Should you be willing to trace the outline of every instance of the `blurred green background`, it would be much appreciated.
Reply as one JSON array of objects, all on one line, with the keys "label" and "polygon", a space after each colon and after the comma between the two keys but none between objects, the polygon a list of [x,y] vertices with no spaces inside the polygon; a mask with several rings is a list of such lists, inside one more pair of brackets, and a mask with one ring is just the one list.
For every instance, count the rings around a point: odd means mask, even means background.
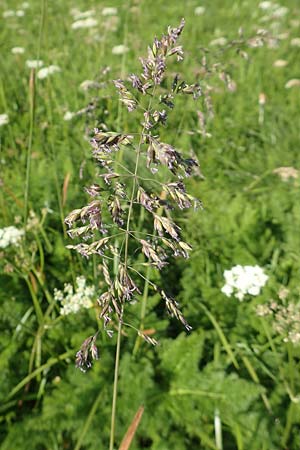
[{"label": "blurred green background", "polygon": [[[64,248],[69,242],[63,221],[66,214],[86,203],[85,186],[93,182],[95,175],[88,138],[90,130],[104,122],[113,131],[128,131],[130,124],[110,81],[140,71],[139,56],[144,56],[155,35],[160,36],[169,26],[177,26],[183,16],[187,22],[180,42],[185,50],[185,58],[178,69],[187,82],[202,78],[201,63],[205,51],[210,64],[219,63],[234,82],[230,91],[216,75],[210,80],[214,117],[207,117],[207,137],[201,130],[196,104],[182,102],[171,117],[164,139],[174,146],[196,154],[200,162],[202,176],[189,181],[189,191],[203,202],[204,210],[177,214],[184,236],[194,249],[189,260],[175,260],[156,278],[176,296],[193,331],[188,335],[176,320],[169,318],[157,295],[150,292],[144,326],[160,343],[154,348],[137,339],[135,331],[127,328],[122,339],[116,441],[120,443],[138,408],[144,404],[145,410],[130,449],[296,450],[300,448],[300,314],[299,309],[300,241],[299,149],[300,121],[300,8],[297,0],[273,2],[215,0],[207,1],[86,1],[64,0],[19,2],[2,0],[0,4],[1,32],[0,114],[7,115],[0,120],[0,229],[11,226],[27,231],[20,244],[0,248],[0,449],[8,450],[108,449],[116,337],[108,339],[98,318],[97,308],[81,309],[77,314],[61,315],[53,289],[63,289],[64,283],[75,284],[77,276],[84,276],[88,285],[101,292],[103,277],[96,258],[85,261]],[[223,271],[239,264],[263,267],[269,278],[259,296],[248,296],[241,302],[220,292],[224,282]],[[87,373],[81,373],[74,365],[75,354],[86,337],[94,333],[99,325],[98,343],[100,358]],[[233,41],[240,39],[239,28],[247,42],[261,29],[268,30],[268,37],[262,47],[243,46],[249,57],[241,58]],[[52,75],[34,80],[29,60],[42,60],[44,67],[57,66]],[[258,317],[256,307],[276,301],[281,309],[273,314]],[[131,305],[128,319],[139,328],[140,305]],[[77,20],[90,20],[83,29],[73,25]],[[288,338],[291,328],[296,330],[294,340]],[[93,80],[88,89],[85,80]]]}]

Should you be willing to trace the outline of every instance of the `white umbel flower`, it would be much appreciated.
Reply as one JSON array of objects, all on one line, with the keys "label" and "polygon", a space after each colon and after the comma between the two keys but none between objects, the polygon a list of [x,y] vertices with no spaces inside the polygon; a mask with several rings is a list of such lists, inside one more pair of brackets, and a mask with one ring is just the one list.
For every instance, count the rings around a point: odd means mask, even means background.
[{"label": "white umbel flower", "polygon": [[9,226],[0,230],[0,248],[6,248],[7,246],[12,245],[18,246],[22,237],[24,234],[24,230],[20,229],[17,228],[13,226]]},{"label": "white umbel flower", "polygon": [[95,87],[95,81],[91,80],[85,80],[80,84],[80,88],[85,91],[89,90],[90,88]]},{"label": "white umbel flower", "polygon": [[94,27],[98,25],[98,21],[95,19],[91,17],[88,17],[88,18],[80,20],[75,21],[71,26],[71,28],[75,30],[75,29],[86,28],[90,28]]},{"label": "white umbel flower", "polygon": [[86,279],[82,276],[76,278],[76,289],[74,290],[73,286],[68,283],[64,285],[63,291],[55,289],[54,292],[54,299],[59,302],[60,302],[62,306],[60,310],[60,315],[67,315],[73,313],[77,313],[80,309],[85,308],[90,308],[93,306],[93,302],[95,295],[95,290],[94,286],[86,286]]},{"label": "white umbel flower", "polygon": [[45,67],[41,69],[37,72],[37,77],[40,79],[44,79],[48,77],[48,76],[61,71],[61,70],[58,66],[54,65],[50,65],[49,67]]},{"label": "white umbel flower", "polygon": [[251,294],[249,295],[255,296],[259,295],[262,287],[267,283],[268,277],[264,272],[262,268],[258,266],[244,266],[238,265],[233,267],[229,270],[224,271],[225,284],[221,290],[225,295],[229,297],[233,295],[241,301],[243,300],[246,294]]},{"label": "white umbel flower", "polygon": [[91,9],[93,10],[88,10],[83,12],[79,11],[74,11],[73,17],[75,21],[76,21],[84,19],[91,18],[94,14],[95,16],[95,10]]},{"label": "white umbel flower", "polygon": [[9,118],[8,114],[4,113],[5,114],[0,114],[0,126],[2,126],[9,123]]},{"label": "white umbel flower", "polygon": [[129,51],[129,48],[126,46],[122,44],[120,45],[114,46],[112,49],[112,54],[117,55],[121,55]]},{"label": "white umbel flower", "polygon": [[272,17],[276,19],[279,19],[283,17],[288,13],[289,9],[286,7],[278,7],[280,8],[276,8],[272,13]]},{"label": "white umbel flower", "polygon": [[233,287],[231,285],[227,284],[226,284],[222,287],[221,292],[224,293],[227,297],[228,295],[228,297],[232,295],[233,291]]},{"label": "white umbel flower", "polygon": [[293,167],[287,166],[282,166],[284,167],[279,167],[273,170],[273,173],[278,175],[281,179],[282,181],[286,182],[291,178],[295,179],[299,178],[300,174],[300,171]]},{"label": "white umbel flower", "polygon": [[30,69],[37,69],[43,66],[43,64],[44,64],[42,60],[27,60],[26,62],[26,66]]},{"label": "white umbel flower", "polygon": [[282,68],[286,66],[287,66],[288,62],[287,61],[282,59],[279,59],[275,61],[274,60],[273,67],[280,68]]},{"label": "white umbel flower", "polygon": [[11,49],[11,53],[14,54],[24,54],[25,50],[23,47],[14,47]]},{"label": "white umbel flower", "polygon": [[263,10],[267,10],[273,8],[274,6],[272,2],[270,1],[264,1],[259,3],[259,8]]},{"label": "white umbel flower", "polygon": [[214,46],[221,46],[226,45],[227,41],[228,40],[224,37],[221,37],[217,38],[211,41],[209,45]]},{"label": "white umbel flower", "polygon": [[199,16],[204,14],[206,9],[204,6],[200,6],[196,7],[194,11],[195,15]]},{"label": "white umbel flower", "polygon": [[14,17],[15,15],[15,11],[11,10],[7,10],[5,11],[4,11],[2,15],[4,19],[11,17]]},{"label": "white umbel flower", "polygon": [[118,11],[117,8],[113,7],[105,7],[104,9],[103,7],[102,14],[104,16],[110,16],[117,15]]},{"label": "white umbel flower", "polygon": [[63,119],[64,121],[68,121],[72,120],[72,119],[75,115],[75,113],[68,111],[64,114]]},{"label": "white umbel flower", "polygon": [[296,47],[300,47],[300,37],[295,37],[297,38],[293,38],[290,43],[292,47],[293,46]]}]

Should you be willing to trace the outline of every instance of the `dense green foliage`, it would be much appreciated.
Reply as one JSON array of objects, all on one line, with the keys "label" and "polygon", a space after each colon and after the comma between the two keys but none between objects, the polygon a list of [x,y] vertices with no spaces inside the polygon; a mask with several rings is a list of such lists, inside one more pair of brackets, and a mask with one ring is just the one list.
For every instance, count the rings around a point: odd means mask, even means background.
[{"label": "dense green foliage", "polygon": [[[26,225],[26,235],[19,246],[10,245],[0,251],[0,449],[8,450],[108,449],[116,337],[108,338],[98,318],[98,307],[80,310],[77,314],[62,315],[52,293],[82,275],[101,292],[103,276],[96,258],[85,261],[64,248],[69,242],[63,221],[66,214],[86,201],[84,186],[93,182],[95,172],[87,139],[90,129],[104,122],[109,129],[128,132],[130,127],[110,80],[126,76],[138,69],[138,60],[155,34],[159,35],[170,25],[176,26],[184,15],[186,25],[181,41],[187,53],[180,69],[187,80],[201,79],[202,47],[213,49],[206,57],[225,66],[237,87],[230,92],[216,76],[211,82],[214,117],[207,120],[208,137],[201,136],[195,105],[179,104],[165,133],[172,145],[195,153],[200,161],[202,174],[189,182],[189,191],[203,201],[204,210],[178,215],[178,221],[194,250],[189,260],[174,259],[162,272],[160,282],[176,296],[193,331],[188,335],[176,320],[169,318],[157,294],[149,291],[144,328],[161,343],[153,348],[136,336],[135,330],[125,329],[122,339],[116,442],[120,443],[137,409],[144,404],[145,411],[130,449],[175,450],[194,449],[255,450],[300,449],[300,340],[294,343],[286,338],[293,319],[300,333],[300,314],[293,316],[285,329],[274,328],[277,316],[257,316],[256,307],[273,299],[281,303],[299,304],[300,248],[299,172],[285,180],[273,171],[281,167],[300,167],[299,146],[299,85],[286,89],[286,82],[299,76],[299,46],[291,44],[291,40],[300,36],[300,10],[296,0],[286,0],[282,6],[289,8],[285,15],[268,19],[256,0],[235,2],[215,0],[203,2],[206,9],[203,15],[195,15],[196,1],[169,2],[123,1],[43,1],[31,0],[24,16],[1,18],[0,114],[9,114],[9,123],[0,127],[0,228]],[[247,296],[242,303],[221,293],[224,271],[238,264],[262,266],[270,278],[258,297]],[[249,57],[245,60],[231,46],[213,47],[208,44],[216,38],[238,39],[239,26],[249,38],[262,26],[273,32],[274,43],[246,50]],[[99,325],[99,359],[88,372],[83,373],[74,366],[75,354],[85,338],[94,333]],[[69,11],[75,7],[85,10],[94,8],[98,26],[90,29],[71,29],[73,18]],[[39,58],[47,65],[58,65],[61,71],[33,83],[25,60]],[[140,321],[140,303],[130,305],[127,319],[138,329]],[[1,12],[21,9],[21,3],[12,0],[0,3]],[[89,104],[97,107],[67,120],[62,119],[66,111],[79,111]],[[117,18],[101,15],[102,9],[108,6],[119,8]],[[79,85],[85,80],[97,80],[99,87],[84,91]],[[112,54],[112,47],[121,44],[128,46],[129,52],[122,55]],[[215,436],[220,417],[223,447]],[[11,47],[25,47],[25,54],[11,54]],[[274,67],[274,61],[287,60],[286,67]],[[267,98],[259,107],[259,96],[262,92]],[[112,70],[103,73],[107,65]]]}]

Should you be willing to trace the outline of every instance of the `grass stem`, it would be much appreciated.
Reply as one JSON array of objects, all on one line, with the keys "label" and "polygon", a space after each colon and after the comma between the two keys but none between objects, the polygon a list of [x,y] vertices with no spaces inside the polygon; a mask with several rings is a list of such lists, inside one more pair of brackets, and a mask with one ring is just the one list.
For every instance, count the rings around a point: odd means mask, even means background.
[{"label": "grass stem", "polygon": [[[135,195],[137,182],[137,175],[139,164],[139,160],[141,152],[141,148],[143,141],[143,136],[145,129],[145,125],[144,125],[141,132],[138,146],[136,150],[136,157],[134,174],[131,194],[127,218],[125,235],[124,256],[124,265],[126,272],[128,267],[128,252],[129,248],[130,226],[130,222],[133,209]],[[119,317],[118,331],[116,353],[115,361],[114,384],[113,390],[112,411],[111,420],[110,441],[110,445],[109,450],[113,450],[115,430],[116,410],[117,397],[118,377],[119,368],[120,350],[121,334],[122,328],[123,310],[122,308],[120,319]],[[149,111],[151,107],[153,97],[155,90],[154,86],[147,110]]]},{"label": "grass stem", "polygon": [[114,448],[115,427],[116,411],[117,400],[118,388],[119,366],[120,354],[121,334],[122,326],[122,322],[123,321],[119,320],[118,327],[117,341],[116,350],[115,360],[114,381],[113,392],[112,409],[111,420],[110,441],[109,450],[113,450]]}]

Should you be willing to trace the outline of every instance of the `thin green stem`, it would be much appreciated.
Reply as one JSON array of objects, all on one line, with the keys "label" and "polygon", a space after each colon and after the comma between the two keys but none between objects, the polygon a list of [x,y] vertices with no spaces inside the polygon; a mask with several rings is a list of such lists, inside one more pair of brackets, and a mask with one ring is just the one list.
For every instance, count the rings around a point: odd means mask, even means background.
[{"label": "thin green stem", "polygon": [[[141,132],[138,146],[136,150],[136,158],[135,165],[132,188],[128,212],[127,218],[125,235],[124,252],[124,266],[126,271],[128,267],[128,251],[129,247],[130,225],[131,217],[133,209],[134,199],[136,190],[137,182],[138,184],[137,175],[141,151],[141,147],[143,142],[143,136],[145,129],[145,125],[144,125]],[[116,410],[117,399],[118,385],[119,365],[120,353],[121,333],[122,329],[123,307],[119,318],[118,331],[116,352],[115,361],[114,383],[113,392],[112,409],[111,422],[110,439],[110,443],[109,450],[113,450],[115,432]],[[151,108],[152,101],[155,90],[154,86],[148,107],[148,112]]]},{"label": "thin green stem", "polygon": [[26,276],[23,277],[27,285],[31,295],[35,312],[39,325],[42,325],[44,322],[43,313],[39,303],[39,301],[36,295],[28,277]]},{"label": "thin green stem", "polygon": [[288,359],[288,365],[289,369],[288,374],[289,372],[290,383],[291,391],[294,392],[295,384],[295,375],[296,371],[294,366],[293,349],[293,344],[290,342],[289,341],[287,345]]},{"label": "thin green stem", "polygon": [[157,290],[157,286],[143,275],[142,273],[137,270],[132,266],[128,266],[128,268],[136,273],[143,279],[148,282],[148,284],[152,286],[155,291]]},{"label": "thin green stem", "polygon": [[[0,99],[2,104],[1,107],[3,107],[3,110],[8,112],[9,110],[8,103],[6,99],[5,90],[4,88],[5,84],[4,85],[5,79],[5,75],[2,71],[3,77],[3,79],[1,76],[0,81]],[[12,148],[16,149],[16,144],[13,133],[12,128],[10,124],[8,124],[8,130],[10,138]],[[0,148],[1,150],[5,148],[2,147],[2,141],[0,137]],[[3,64],[3,68],[4,70],[4,66]]]},{"label": "thin green stem", "polygon": [[[26,160],[25,190],[24,191],[24,223],[26,224],[28,212],[29,192],[30,179],[31,165],[31,156],[32,150],[33,136],[35,121],[35,106],[36,88],[35,71],[33,68],[30,75],[29,86],[29,133]],[[44,27],[46,14],[46,8],[47,4],[46,0],[42,0],[42,4],[41,17],[39,34],[38,45],[37,59],[39,59],[43,34]]]},{"label": "thin green stem", "polygon": [[[119,320],[118,327],[117,341],[116,350],[115,362],[114,379],[113,394],[112,409],[111,420],[110,441],[109,450],[113,450],[114,448],[115,425],[116,412],[117,396],[118,382],[119,368],[120,352],[121,336],[122,322],[123,321]],[[123,310],[121,314],[122,316],[123,314]]]},{"label": "thin green stem", "polygon": [[93,419],[96,413],[98,407],[103,395],[103,391],[101,390],[93,404],[85,423],[81,433],[79,437],[74,450],[80,450],[81,447],[85,436],[87,433],[91,425]]},{"label": "thin green stem", "polygon": [[231,348],[231,346],[220,326],[218,322],[208,309],[204,304],[200,303],[199,305],[204,311],[212,323],[215,328],[220,339],[231,361],[236,369],[239,369],[239,365],[237,360]]},{"label": "thin green stem", "polygon": [[14,396],[18,391],[44,370],[49,368],[61,361],[65,360],[71,356],[74,352],[74,348],[62,354],[57,357],[53,357],[49,358],[47,362],[39,367],[35,370],[29,374],[20,382],[13,388],[7,397],[7,401],[8,400]]},{"label": "thin green stem", "polygon": [[[118,382],[119,368],[120,350],[121,336],[122,326],[123,310],[122,308],[120,319],[119,317],[117,340],[116,353],[115,360],[114,383],[113,392],[112,409],[111,422],[110,439],[110,443],[109,450],[113,450],[114,446],[115,425],[116,413],[117,396]],[[128,263],[128,255],[129,235],[130,235],[129,231],[131,215],[132,211],[136,185],[136,175],[138,167],[139,156],[142,139],[141,137],[137,153],[135,169],[135,175],[133,180],[133,184],[131,197],[129,207],[127,219],[125,239],[124,259],[124,263],[125,269],[127,269]]]},{"label": "thin green stem", "polygon": [[[291,386],[288,382],[286,378],[284,369],[283,368],[280,364],[280,357],[274,344],[274,340],[269,331],[268,326],[265,320],[261,317],[261,321],[263,329],[265,333],[269,343],[269,346],[274,354],[278,360],[278,371],[287,393],[292,403],[295,398],[295,397],[292,391],[293,379],[292,377],[291,380]],[[291,354],[288,355],[289,363],[289,373],[292,369],[292,373],[293,371],[291,364],[293,363],[291,358],[292,358]]]},{"label": "thin green stem", "polygon": [[29,88],[29,108],[30,112],[29,127],[29,137],[27,150],[26,161],[26,172],[25,181],[24,204],[24,224],[26,224],[28,212],[29,188],[30,177],[31,165],[31,159],[33,136],[34,123],[35,109],[35,72],[33,68],[30,75]]},{"label": "thin green stem", "polygon": [[[145,318],[147,301],[148,297],[149,289],[149,282],[151,266],[147,267],[146,277],[144,285],[143,295],[141,304],[140,323],[139,331],[143,332],[144,328],[144,322]],[[141,336],[137,336],[134,347],[133,351],[133,355],[135,356],[139,348],[141,340]]]},{"label": "thin green stem", "polygon": [[285,448],[289,439],[290,434],[295,418],[294,412],[295,412],[296,407],[295,403],[291,402],[288,409],[285,427],[283,434],[281,443],[284,449]]}]

